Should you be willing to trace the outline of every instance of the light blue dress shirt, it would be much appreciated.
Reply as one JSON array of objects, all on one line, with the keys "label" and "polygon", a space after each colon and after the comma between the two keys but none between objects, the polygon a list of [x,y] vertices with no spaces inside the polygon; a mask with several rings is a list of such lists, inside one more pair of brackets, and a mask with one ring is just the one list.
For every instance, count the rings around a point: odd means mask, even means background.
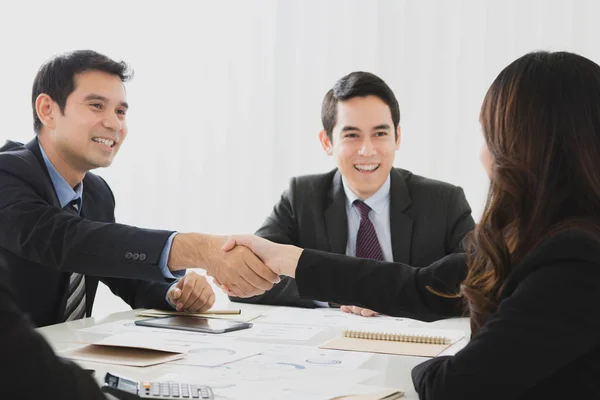
[{"label": "light blue dress shirt", "polygon": [[[75,190],[70,186],[68,182],[64,179],[53,165],[47,156],[41,144],[39,146],[46,166],[59,201],[61,208],[63,208],[73,200],[78,200],[78,211],[82,210],[82,204],[83,182],[78,185]],[[164,277],[170,279],[176,279],[185,274],[185,270],[177,272],[178,277],[174,276],[168,268],[167,263],[171,248],[173,239],[177,232],[174,232],[169,238],[161,254],[159,265]],[[167,302],[174,308],[175,307],[166,295]],[[176,284],[176,281],[172,286]]]},{"label": "light blue dress shirt", "polygon": [[[393,262],[390,221],[390,192],[391,180],[389,175],[384,184],[370,197],[364,200],[364,203],[368,205],[372,210],[368,216],[374,226],[383,255],[385,261]],[[357,235],[360,224],[360,213],[353,203],[360,199],[349,187],[344,177],[342,177],[343,186],[346,196],[346,210],[348,225],[348,237],[346,251],[346,255],[355,257],[356,253],[356,243]]]},{"label": "light blue dress shirt", "polygon": [[[393,262],[393,257],[391,237],[390,216],[390,195],[391,179],[389,175],[384,184],[370,197],[363,201],[372,209],[368,216],[374,226],[383,255],[385,261]],[[361,218],[358,210],[353,204],[355,200],[360,199],[351,189],[342,175],[343,188],[346,196],[346,211],[348,227],[348,234],[346,250],[346,255],[356,257],[356,240]],[[314,300],[315,304],[321,307],[329,307],[328,303]]]}]

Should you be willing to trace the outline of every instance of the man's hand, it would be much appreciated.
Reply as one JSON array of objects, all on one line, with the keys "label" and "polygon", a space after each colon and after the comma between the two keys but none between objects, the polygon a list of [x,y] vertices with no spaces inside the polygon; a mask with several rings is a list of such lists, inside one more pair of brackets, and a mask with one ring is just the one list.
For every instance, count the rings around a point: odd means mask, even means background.
[{"label": "man's hand", "polygon": [[341,306],[340,308],[343,312],[356,314],[365,317],[373,317],[378,315],[380,314],[376,312],[366,308],[362,308],[357,306]]},{"label": "man's hand", "polygon": [[278,283],[280,280],[279,276],[272,271],[255,255],[247,248],[243,246],[238,246],[227,252],[220,250],[221,262],[215,262],[207,268],[207,274],[212,277],[217,281],[227,286],[232,294],[238,297],[249,297],[264,293],[272,288],[274,283]]},{"label": "man's hand", "polygon": [[192,312],[199,313],[207,311],[214,305],[215,299],[215,295],[213,290],[206,278],[191,270],[173,286],[169,290],[167,295],[172,304],[176,306],[177,311]]},{"label": "man's hand", "polygon": [[251,235],[233,235],[228,238],[227,242],[223,245],[222,250],[229,252],[237,246],[244,246],[248,248],[265,264],[277,275],[286,275],[291,277],[295,277],[295,273],[298,262],[303,249],[297,247],[292,245],[286,245],[278,244],[257,236]]},{"label": "man's hand", "polygon": [[[277,275],[285,275],[294,277],[297,264],[303,249],[294,246],[277,244],[254,235],[234,235],[229,238],[222,248],[225,252],[230,252],[235,250],[242,246],[248,248],[254,254]],[[239,297],[228,285],[215,276],[214,283],[219,286],[227,295]]]},{"label": "man's hand", "polygon": [[280,281],[279,277],[246,247],[241,246],[226,252],[221,249],[227,240],[227,237],[223,236],[196,234],[185,234],[179,233],[174,238],[168,262],[169,269],[173,271],[193,267],[198,267],[206,270],[207,274],[227,286],[236,297],[249,297],[263,293],[272,288],[273,284]]}]

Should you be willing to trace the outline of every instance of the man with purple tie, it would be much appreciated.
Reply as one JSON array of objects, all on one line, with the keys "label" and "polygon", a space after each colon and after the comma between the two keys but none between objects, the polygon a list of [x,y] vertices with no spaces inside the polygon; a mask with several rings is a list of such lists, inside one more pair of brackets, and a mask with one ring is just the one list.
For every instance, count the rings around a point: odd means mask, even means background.
[{"label": "man with purple tie", "polygon": [[[475,227],[470,208],[461,187],[415,175],[406,170],[392,167],[401,142],[400,115],[399,105],[393,92],[381,78],[366,72],[353,72],[339,79],[325,96],[322,106],[323,129],[319,134],[320,143],[327,155],[334,157],[338,168],[324,174],[292,178],[289,189],[285,191],[273,211],[256,234],[271,241],[351,256],[403,263],[406,268],[423,268],[452,253],[461,251],[461,239]],[[243,299],[231,297],[235,301],[305,307],[331,306],[327,303],[300,298],[294,278],[283,277],[281,282],[263,295]],[[345,311],[367,316],[376,315],[375,311],[352,305],[341,307]],[[441,316],[417,315],[408,312],[407,316],[425,319],[433,319]],[[451,280],[453,284],[440,290],[452,290],[460,279],[458,275]],[[458,307],[449,313],[455,315],[461,313]]]}]

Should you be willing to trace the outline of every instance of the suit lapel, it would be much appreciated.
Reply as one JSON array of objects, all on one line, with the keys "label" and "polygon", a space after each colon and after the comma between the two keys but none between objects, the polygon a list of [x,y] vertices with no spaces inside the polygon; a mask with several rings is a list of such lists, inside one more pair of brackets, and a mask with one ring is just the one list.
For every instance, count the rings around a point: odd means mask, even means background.
[{"label": "suit lapel", "polygon": [[397,169],[392,168],[391,172],[390,199],[390,228],[392,243],[392,249],[394,261],[403,263],[410,264],[410,254],[413,224],[413,219],[408,216],[405,212],[408,206],[412,203],[408,187],[404,178]]},{"label": "suit lapel", "polygon": [[330,202],[324,213],[328,241],[330,252],[341,254],[345,254],[346,250],[348,235],[348,227],[346,211],[346,199],[342,183],[341,175],[338,169],[334,176],[329,194]]},{"label": "suit lapel", "polygon": [[[33,153],[37,160],[47,179],[48,184],[51,188],[53,194],[54,204],[57,208],[61,208],[59,199],[53,184],[41,152],[37,136],[24,146]],[[94,296],[96,290],[96,286],[91,284],[90,277],[86,275],[85,289],[86,293],[86,316],[91,315],[91,310]],[[70,272],[61,272],[61,286],[64,294],[61,300],[62,306],[61,317],[64,317],[65,310],[68,294],[68,284],[71,274]],[[80,216],[84,218],[84,210],[83,207],[80,211]]]},{"label": "suit lapel", "polygon": [[50,190],[53,195],[48,197],[53,199],[54,203],[53,205],[61,209],[60,203],[49,173],[43,158],[37,136],[24,146],[32,152],[38,162],[40,167],[44,174],[47,180],[47,186],[49,186]]}]

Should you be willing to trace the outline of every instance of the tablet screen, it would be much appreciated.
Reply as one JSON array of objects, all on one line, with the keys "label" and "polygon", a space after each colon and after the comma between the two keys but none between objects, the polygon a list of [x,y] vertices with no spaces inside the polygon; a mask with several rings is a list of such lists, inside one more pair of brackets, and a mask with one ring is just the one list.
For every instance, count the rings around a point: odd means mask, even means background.
[{"label": "tablet screen", "polygon": [[168,328],[173,329],[197,331],[209,333],[222,333],[235,330],[250,328],[253,324],[242,322],[232,321],[220,319],[214,319],[193,317],[181,316],[166,316],[168,317],[155,318],[135,321],[136,325]]}]

